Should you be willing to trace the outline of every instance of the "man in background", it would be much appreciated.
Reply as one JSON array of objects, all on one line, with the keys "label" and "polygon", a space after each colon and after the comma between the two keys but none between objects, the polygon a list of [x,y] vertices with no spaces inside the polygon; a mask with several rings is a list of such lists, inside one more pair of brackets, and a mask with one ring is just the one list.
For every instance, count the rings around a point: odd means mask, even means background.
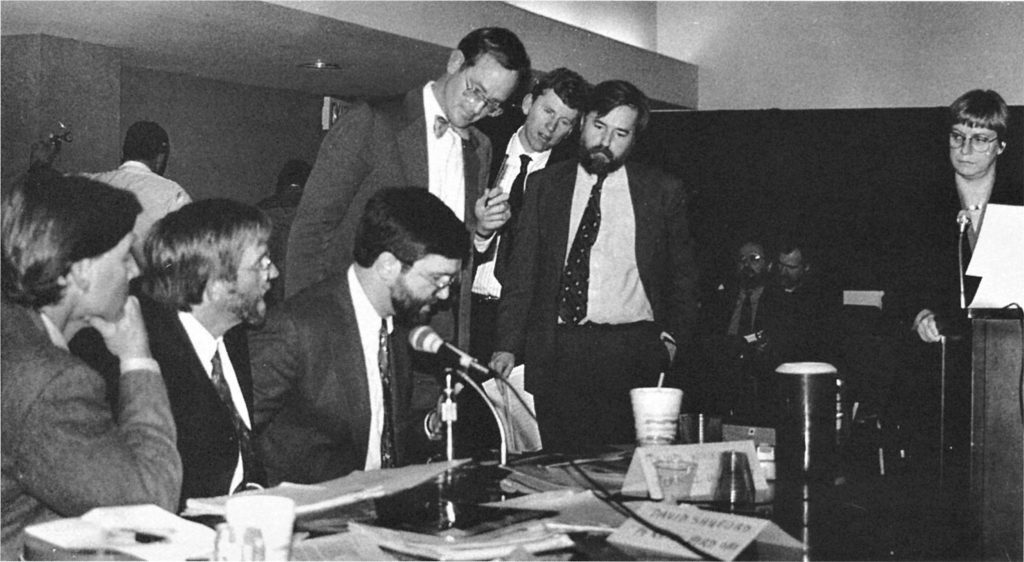
[{"label": "man in background", "polygon": [[413,402],[413,382],[407,344],[409,328],[428,322],[437,304],[449,296],[470,241],[464,225],[445,204],[422,188],[387,189],[377,192],[367,204],[356,235],[354,250],[355,263],[339,274],[311,286],[271,311],[266,325],[250,339],[256,400],[256,422],[271,484],[282,482],[314,483],[339,477],[353,471],[393,467],[428,460],[432,440],[439,439],[440,420],[434,407],[418,408]]},{"label": "man in background", "polygon": [[136,236],[132,251],[137,261],[142,261],[141,249],[147,233],[154,223],[168,213],[180,208],[191,201],[189,194],[177,183],[164,177],[169,159],[170,149],[168,134],[159,124],[149,121],[139,121],[132,124],[127,130],[123,145],[121,166],[112,171],[84,175],[92,179],[135,194],[142,208],[134,229]]},{"label": "man in background", "polygon": [[685,212],[685,194],[679,181],[657,170],[626,161],[650,117],[647,97],[629,82],[614,80],[595,85],[586,102],[578,159],[547,167],[533,176],[515,232],[516,238],[499,305],[497,340],[490,367],[505,377],[520,357],[525,365],[526,389],[533,393],[543,446],[546,451],[575,451],[616,443],[630,443],[635,438],[629,392],[632,387],[653,385],[674,359],[676,343],[688,341],[694,324],[696,307],[693,249]]}]

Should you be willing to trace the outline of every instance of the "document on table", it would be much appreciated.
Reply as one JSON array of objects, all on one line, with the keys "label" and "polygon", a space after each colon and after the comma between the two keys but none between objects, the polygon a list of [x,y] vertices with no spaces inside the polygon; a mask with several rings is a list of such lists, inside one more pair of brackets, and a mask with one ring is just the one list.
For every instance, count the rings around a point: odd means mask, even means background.
[{"label": "document on table", "polygon": [[1014,303],[1024,306],[1024,226],[1024,207],[1007,205],[990,204],[986,207],[984,221],[966,273],[968,275],[982,278],[974,298],[969,307],[974,309],[983,308],[1001,308]]},{"label": "document on table", "polygon": [[538,424],[535,418],[535,410],[533,396],[525,390],[524,366],[520,365],[512,369],[508,377],[509,383],[524,400],[520,401],[510,389],[493,378],[486,381],[483,385],[484,390],[494,405],[499,414],[503,416],[503,421],[508,429],[508,448],[511,453],[519,453],[539,451],[542,447]]},{"label": "document on table", "polygon": [[[272,488],[242,492],[235,495],[268,495],[289,497],[296,502],[295,515],[304,515],[387,495],[416,486],[469,461],[457,461],[415,465],[398,468],[367,471],[357,471],[343,477],[311,485],[290,483],[286,482]],[[189,498],[186,503],[185,516],[212,515],[224,515],[226,503],[230,495],[210,498]]]}]

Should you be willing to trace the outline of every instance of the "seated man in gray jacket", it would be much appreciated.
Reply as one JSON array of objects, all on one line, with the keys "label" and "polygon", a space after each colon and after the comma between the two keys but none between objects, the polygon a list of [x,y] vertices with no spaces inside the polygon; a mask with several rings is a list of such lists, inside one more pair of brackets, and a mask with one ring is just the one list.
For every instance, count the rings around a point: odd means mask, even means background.
[{"label": "seated man in gray jacket", "polygon": [[[134,236],[131,229],[141,208],[134,195],[81,177],[29,177],[23,185],[4,194],[2,222],[2,342],[0,373],[2,408],[2,457],[2,529],[0,559],[19,559],[26,526],[56,518],[78,516],[97,506],[152,503],[170,511],[176,510],[181,483],[181,462],[175,445],[176,433],[163,380],[151,355],[137,299],[127,296],[129,281],[139,273],[130,251]],[[96,328],[120,363],[119,409],[112,414],[101,376],[67,351],[67,341],[86,325]]]}]

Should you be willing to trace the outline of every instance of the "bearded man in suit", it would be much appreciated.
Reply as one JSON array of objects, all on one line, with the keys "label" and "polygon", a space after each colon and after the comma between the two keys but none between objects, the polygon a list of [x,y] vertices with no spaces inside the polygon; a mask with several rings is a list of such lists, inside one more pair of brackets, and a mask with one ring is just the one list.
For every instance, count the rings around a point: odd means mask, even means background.
[{"label": "bearded man in suit", "polygon": [[355,236],[354,263],[342,273],[315,284],[271,311],[265,326],[250,339],[256,402],[256,423],[271,485],[282,481],[313,483],[340,477],[352,471],[392,467],[426,460],[440,436],[440,420],[436,408],[417,409],[412,403],[413,383],[407,343],[408,328],[428,322],[435,306],[449,296],[469,247],[469,235],[464,225],[444,203],[422,187],[380,190],[367,204]]},{"label": "bearded man in suit", "polygon": [[534,174],[515,231],[515,242],[499,307],[496,351],[489,366],[505,376],[521,354],[525,364],[526,388],[533,393],[544,450],[573,451],[634,440],[629,389],[653,385],[673,361],[678,343],[688,343],[694,325],[696,273],[681,182],[659,171],[626,161],[650,116],[647,97],[631,83],[614,80],[595,85],[585,105],[578,160],[556,164]]}]

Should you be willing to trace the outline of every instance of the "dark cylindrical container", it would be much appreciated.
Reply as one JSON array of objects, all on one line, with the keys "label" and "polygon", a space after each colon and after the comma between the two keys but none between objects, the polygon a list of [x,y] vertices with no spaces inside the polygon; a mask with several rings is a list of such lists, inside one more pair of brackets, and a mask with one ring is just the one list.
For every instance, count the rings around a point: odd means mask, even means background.
[{"label": "dark cylindrical container", "polygon": [[828,480],[834,472],[837,451],[836,444],[836,399],[838,372],[835,367],[827,363],[784,363],[777,368],[774,376],[779,410],[776,425],[776,461],[779,480]]}]

